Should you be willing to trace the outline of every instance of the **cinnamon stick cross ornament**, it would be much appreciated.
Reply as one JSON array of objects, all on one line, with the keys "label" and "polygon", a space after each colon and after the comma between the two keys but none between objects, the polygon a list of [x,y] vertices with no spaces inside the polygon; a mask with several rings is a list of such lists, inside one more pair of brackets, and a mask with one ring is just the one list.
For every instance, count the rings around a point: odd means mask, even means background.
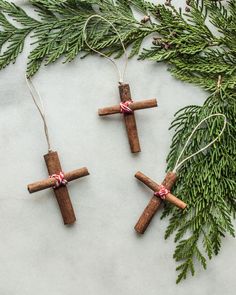
[{"label": "cinnamon stick cross ornament", "polygon": [[135,227],[136,232],[140,234],[144,234],[151,221],[161,204],[162,200],[165,200],[169,202],[182,209],[185,209],[187,205],[182,201],[173,195],[171,194],[170,190],[174,185],[177,179],[177,174],[173,172],[169,172],[166,176],[164,180],[161,185],[158,184],[148,177],[141,172],[136,172],[135,177],[149,187],[150,189],[154,191],[154,194],[147,206],[140,217]]},{"label": "cinnamon stick cross ornament", "polygon": [[149,108],[157,107],[157,100],[153,99],[135,102],[133,102],[131,95],[130,88],[129,84],[120,83],[119,88],[120,98],[121,102],[120,105],[113,106],[105,108],[99,109],[98,112],[99,116],[105,116],[120,113],[124,114],[124,119],[131,151],[132,153],[136,153],[141,151],[139,140],[134,111],[137,110]]},{"label": "cinnamon stick cross ornament", "polygon": [[51,146],[49,136],[47,124],[43,106],[41,98],[39,94],[36,90],[32,82],[29,78],[26,78],[26,81],[31,94],[33,100],[38,110],[43,121],[44,127],[45,136],[47,141],[48,147],[48,153],[44,157],[47,168],[49,174],[49,178],[28,185],[28,192],[32,193],[49,188],[53,188],[55,196],[57,200],[60,209],[64,224],[68,225],[73,224],[76,220],[74,210],[72,205],[67,187],[66,188],[67,183],[73,180],[89,175],[88,169],[84,167],[64,174],[60,162],[59,157],[57,152],[51,150]]},{"label": "cinnamon stick cross ornament", "polygon": [[53,188],[55,196],[57,200],[61,213],[63,220],[65,225],[73,224],[76,220],[74,210],[72,205],[67,187],[66,188],[67,183],[76,179],[89,175],[88,169],[85,167],[63,174],[59,158],[57,152],[49,151],[49,153],[44,156],[45,162],[50,176],[47,179],[33,183],[28,185],[28,192],[32,193],[43,190],[49,188]]},{"label": "cinnamon stick cross ornament", "polygon": [[[146,100],[146,101],[133,102],[131,95],[130,88],[129,84],[124,83],[124,78],[129,59],[128,54],[123,41],[119,33],[113,23],[108,20],[100,15],[94,14],[89,17],[86,21],[83,28],[83,33],[84,41],[88,48],[109,60],[113,65],[118,73],[119,79],[119,90],[121,103],[118,105],[100,109],[98,111],[99,116],[105,116],[120,113],[124,114],[124,119],[125,123],[130,146],[132,153],[136,153],[141,151],[135,117],[134,112],[136,110],[157,107],[157,99]],[[115,60],[111,57],[103,53],[92,47],[89,43],[87,39],[87,34],[86,29],[90,21],[95,18],[97,18],[108,24],[114,31],[120,41],[122,48],[124,52],[125,62],[123,71],[120,70]]]},{"label": "cinnamon stick cross ornament", "polygon": [[[161,204],[162,200],[168,201],[176,206],[181,209],[185,209],[188,205],[173,195],[172,195],[170,191],[176,182],[177,178],[177,172],[184,164],[187,161],[206,150],[216,142],[222,135],[226,128],[227,123],[227,119],[224,114],[216,113],[217,114],[212,114],[205,118],[200,121],[189,136],[180,153],[172,172],[167,173],[165,178],[161,185],[158,184],[151,179],[146,176],[141,172],[137,172],[135,175],[136,178],[145,184],[154,191],[154,195],[143,212],[135,226],[135,230],[140,234],[144,234],[153,217],[157,211]],[[182,158],[188,146],[190,141],[201,125],[210,118],[221,116],[224,120],[224,124],[221,131],[217,137],[208,144],[189,156],[186,156],[183,160]]]}]

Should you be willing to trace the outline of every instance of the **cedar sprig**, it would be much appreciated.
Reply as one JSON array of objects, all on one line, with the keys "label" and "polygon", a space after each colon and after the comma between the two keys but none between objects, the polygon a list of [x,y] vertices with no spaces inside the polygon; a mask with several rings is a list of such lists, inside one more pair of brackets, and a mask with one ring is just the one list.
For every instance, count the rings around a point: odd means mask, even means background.
[{"label": "cedar sprig", "polygon": [[[54,62],[64,56],[64,62],[70,62],[82,52],[85,54],[92,52],[87,47],[84,41],[83,30],[84,25],[89,16],[98,13],[102,15],[115,25],[122,39],[126,46],[132,45],[130,56],[138,55],[142,42],[144,38],[154,31],[154,29],[149,22],[143,22],[135,19],[131,7],[136,5],[138,10],[148,15],[148,10],[154,7],[152,4],[141,0],[125,1],[120,0],[115,2],[110,0],[74,0],[66,1],[62,0],[58,1],[54,0],[32,0],[30,1],[38,14],[39,18],[35,19],[26,14],[21,8],[7,1],[1,0],[0,5],[1,15],[4,19],[6,15],[11,18],[5,21],[8,23],[1,29],[0,36],[3,40],[3,44],[7,45],[5,52],[2,45],[0,59],[4,61],[4,66],[15,61],[18,55],[22,52],[25,39],[29,33],[33,32],[31,36],[33,49],[29,55],[29,60],[27,70],[28,77],[34,75],[43,63],[47,65]],[[90,43],[95,49],[104,50],[107,55],[111,55],[115,53],[117,58],[123,54],[119,38],[114,33],[109,24],[99,19],[92,19],[87,28]],[[9,32],[9,28],[12,19],[20,24],[20,28],[13,26]],[[12,34],[10,38],[5,37],[8,33]],[[14,46],[10,46],[12,42]],[[10,58],[6,58],[10,55]]]},{"label": "cedar sprig", "polygon": [[[233,111],[236,102],[234,97],[230,94],[219,92],[216,93],[208,99],[202,107],[198,106],[194,106],[186,107],[177,114],[171,128],[175,129],[175,133],[168,158],[168,169],[173,169],[177,158],[184,144],[194,128],[201,120],[214,113],[220,113],[227,114],[227,125],[226,130],[218,142],[213,145],[209,150],[200,154],[183,165],[178,174],[179,178],[177,185],[173,191],[177,195],[188,204],[188,209],[183,213],[172,206],[166,205],[163,216],[171,216],[165,237],[167,238],[175,232],[175,241],[177,245],[174,255],[175,260],[182,263],[176,268],[180,272],[178,277],[177,282],[185,278],[190,273],[194,274],[194,263],[197,259],[206,269],[206,259],[205,254],[210,259],[219,253],[222,238],[228,233],[234,237],[234,231],[232,220],[236,212],[236,202],[235,193],[236,183],[235,179],[236,171],[236,151],[235,146],[236,130],[233,126],[235,119],[235,111]],[[223,125],[223,121],[221,117],[214,117],[202,126],[195,135],[187,149],[183,158],[191,154],[195,151],[208,144],[210,140],[216,137],[220,132]]]}]

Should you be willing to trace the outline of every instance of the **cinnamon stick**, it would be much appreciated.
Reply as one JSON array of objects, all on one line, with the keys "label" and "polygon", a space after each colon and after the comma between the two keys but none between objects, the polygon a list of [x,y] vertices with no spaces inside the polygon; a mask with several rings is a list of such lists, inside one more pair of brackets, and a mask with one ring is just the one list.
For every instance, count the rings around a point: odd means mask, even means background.
[{"label": "cinnamon stick", "polygon": [[[42,190],[47,189],[56,185],[56,179],[54,178],[47,178],[47,179],[33,183],[28,185],[28,190],[30,193],[34,193]],[[82,167],[84,168],[74,170],[74,171],[69,172],[65,173],[65,179],[69,182],[82,177],[89,175],[88,169],[86,167]]]},{"label": "cinnamon stick", "polygon": [[[141,101],[136,101],[129,104],[129,108],[133,111],[150,108],[157,107],[157,100],[155,99],[151,99],[147,100]],[[103,116],[115,114],[120,113],[120,107],[119,105],[115,105],[113,106],[99,109],[98,112],[99,116]]]},{"label": "cinnamon stick", "polygon": [[[141,181],[145,184],[155,192],[159,191],[161,187],[161,186],[146,176],[141,172],[137,172],[135,176],[135,177]],[[186,208],[187,204],[182,201],[174,196],[170,193],[168,194],[167,194],[165,199],[181,209],[182,209]],[[170,172],[172,173],[168,173],[163,183],[167,183],[169,186],[175,182],[177,177],[175,174],[176,173]],[[168,186],[167,188],[169,189]]]},{"label": "cinnamon stick", "polygon": [[[61,186],[59,187],[54,189],[54,191],[61,213],[63,218],[64,224],[73,224],[76,220],[75,214],[73,208],[69,195],[68,191],[66,186]],[[49,175],[55,174],[59,174],[62,170],[61,166],[57,152],[49,152],[48,154],[44,155],[44,157],[47,167]]]},{"label": "cinnamon stick", "polygon": [[144,210],[134,228],[136,232],[140,234],[144,234],[152,219],[160,206],[161,202],[161,199],[154,196],[153,196]]},{"label": "cinnamon stick", "polygon": [[[147,228],[158,209],[161,203],[161,198],[157,197],[154,195],[145,209],[139,219],[136,225],[135,226],[135,230],[140,234],[144,234]],[[155,192],[160,190],[160,185],[159,185],[149,178],[142,173],[140,172],[135,173],[135,177],[145,184]],[[177,179],[177,175],[173,172],[169,172],[162,183],[163,187],[164,186],[169,190],[171,190]],[[177,198],[170,193],[166,195],[166,200],[172,203],[178,207],[182,209],[184,209],[187,205],[182,201]]]},{"label": "cinnamon stick", "polygon": [[[134,113],[124,113],[124,117],[127,133],[131,150],[132,153],[136,153],[141,151],[138,135],[138,134],[135,117]],[[122,84],[120,85],[119,86],[119,90],[121,102],[131,101],[132,100],[131,95],[130,88],[128,84]]]}]

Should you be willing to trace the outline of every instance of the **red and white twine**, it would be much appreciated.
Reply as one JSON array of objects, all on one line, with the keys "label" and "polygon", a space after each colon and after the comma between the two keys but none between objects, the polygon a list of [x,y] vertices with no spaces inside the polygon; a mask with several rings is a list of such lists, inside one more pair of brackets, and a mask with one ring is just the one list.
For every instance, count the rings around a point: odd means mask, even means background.
[{"label": "red and white twine", "polygon": [[120,112],[124,114],[128,114],[133,113],[133,111],[130,107],[130,105],[133,101],[131,100],[127,100],[129,101],[121,102],[120,105]]},{"label": "red and white twine", "polygon": [[57,188],[63,185],[65,185],[63,186],[67,185],[68,181],[65,178],[65,176],[63,172],[62,171],[58,174],[53,174],[48,177],[53,178],[57,181],[56,182],[55,186],[53,186],[53,188]]},{"label": "red and white twine", "polygon": [[158,197],[159,197],[164,200],[165,200],[166,196],[170,193],[170,189],[169,191],[165,186],[161,185],[159,190],[153,194]]}]

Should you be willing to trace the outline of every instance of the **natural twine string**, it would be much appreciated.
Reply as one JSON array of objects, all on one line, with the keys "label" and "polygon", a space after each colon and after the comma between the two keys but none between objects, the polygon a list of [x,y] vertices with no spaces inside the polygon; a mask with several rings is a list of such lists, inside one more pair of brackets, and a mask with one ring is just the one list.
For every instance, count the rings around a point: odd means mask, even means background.
[{"label": "natural twine string", "polygon": [[[218,113],[210,115],[199,122],[190,135],[183,148],[176,162],[176,164],[173,170],[173,172],[176,172],[184,163],[198,154],[202,152],[208,148],[216,142],[222,135],[225,130],[227,122],[227,119],[225,115],[220,113]],[[224,124],[222,129],[218,136],[208,144],[207,145],[196,152],[187,157],[180,162],[180,160],[190,141],[193,136],[202,123],[212,117],[217,117],[215,116],[220,116],[224,118]]]},{"label": "natural twine string", "polygon": [[[119,78],[119,82],[121,85],[124,81],[124,77],[127,69],[128,61],[128,55],[123,41],[122,40],[121,36],[113,24],[108,20],[100,15],[96,14],[91,16],[86,20],[86,21],[84,25],[83,30],[84,41],[89,48],[93,51],[104,57],[110,61],[113,65],[118,74]],[[112,28],[113,28],[119,39],[123,49],[125,57],[125,63],[123,71],[120,70],[116,62],[111,58],[105,54],[97,50],[90,45],[87,40],[87,34],[86,29],[89,22],[89,21],[94,18],[99,18],[110,24]]]},{"label": "natural twine string", "polygon": [[[26,82],[31,94],[33,100],[39,112],[44,124],[44,129],[47,142],[48,146],[48,151],[51,151],[51,148],[49,136],[48,129],[45,116],[45,112],[43,106],[42,100],[39,94],[33,84],[31,80],[31,79],[26,76]],[[27,201],[34,200],[36,199],[22,198],[0,198],[1,201]],[[41,108],[37,102],[37,100],[39,100],[41,105]]]},{"label": "natural twine string", "polygon": [[[36,89],[32,81],[29,77],[25,76],[26,78],[26,82],[33,100],[34,103],[38,110],[43,121],[44,126],[44,130],[49,152],[51,151],[51,147],[49,135],[48,128],[46,120],[45,112],[43,104],[41,97],[39,93]],[[38,100],[39,102],[39,103],[37,102]]]}]

